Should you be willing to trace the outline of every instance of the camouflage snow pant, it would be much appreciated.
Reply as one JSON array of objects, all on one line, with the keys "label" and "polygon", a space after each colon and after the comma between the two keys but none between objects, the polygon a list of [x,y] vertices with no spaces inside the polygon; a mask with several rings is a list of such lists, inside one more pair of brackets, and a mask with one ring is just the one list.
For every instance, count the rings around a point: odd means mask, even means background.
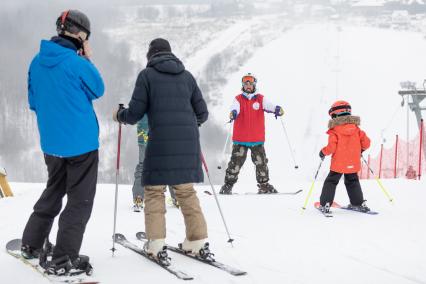
[{"label": "camouflage snow pant", "polygon": [[230,162],[228,163],[228,167],[226,171],[225,179],[225,183],[232,185],[236,183],[238,179],[238,175],[241,169],[244,164],[247,157],[247,153],[250,148],[252,160],[256,167],[256,179],[258,183],[265,183],[269,181],[269,171],[267,166],[268,160],[265,152],[264,145],[248,146],[234,144],[233,146],[231,158]]}]

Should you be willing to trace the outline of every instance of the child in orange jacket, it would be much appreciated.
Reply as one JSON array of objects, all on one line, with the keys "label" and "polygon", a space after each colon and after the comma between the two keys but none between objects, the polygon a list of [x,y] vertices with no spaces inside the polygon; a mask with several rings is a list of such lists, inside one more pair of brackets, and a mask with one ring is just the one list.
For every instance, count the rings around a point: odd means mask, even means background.
[{"label": "child in orange jacket", "polygon": [[362,211],[369,211],[370,209],[366,206],[359,180],[358,175],[361,165],[360,161],[361,153],[370,147],[370,141],[365,132],[358,127],[360,124],[360,117],[351,115],[351,107],[349,103],[345,101],[336,101],[329,110],[329,114],[332,118],[328,124],[328,145],[320,151],[319,155],[323,160],[326,155],[332,155],[330,171],[324,183],[320,199],[320,209],[324,212],[329,212],[330,207],[333,202],[337,185],[342,175],[344,175],[344,181],[350,201],[350,205]]}]

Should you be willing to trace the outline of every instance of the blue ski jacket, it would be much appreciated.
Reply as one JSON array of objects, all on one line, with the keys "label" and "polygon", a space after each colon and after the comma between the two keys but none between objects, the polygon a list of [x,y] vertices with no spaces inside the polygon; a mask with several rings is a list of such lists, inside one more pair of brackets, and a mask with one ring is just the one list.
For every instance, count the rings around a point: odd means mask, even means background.
[{"label": "blue ski jacket", "polygon": [[47,154],[62,157],[70,157],[80,155],[95,150],[99,148],[99,127],[92,101],[102,96],[104,92],[104,83],[96,67],[87,59],[78,55],[76,47],[67,39],[55,37],[50,41],[42,40],[39,53],[33,59],[30,66],[28,76],[28,96],[30,109],[36,113],[42,151]]}]

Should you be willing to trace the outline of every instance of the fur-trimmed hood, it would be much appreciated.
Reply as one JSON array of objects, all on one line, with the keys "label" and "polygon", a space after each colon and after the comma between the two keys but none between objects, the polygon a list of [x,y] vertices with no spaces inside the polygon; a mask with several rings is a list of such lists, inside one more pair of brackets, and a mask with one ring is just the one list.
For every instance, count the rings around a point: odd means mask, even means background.
[{"label": "fur-trimmed hood", "polygon": [[357,126],[361,125],[360,124],[360,118],[359,116],[355,116],[347,115],[348,116],[343,116],[334,118],[329,120],[328,125],[328,129],[331,129],[337,126],[341,125],[350,124],[354,124]]}]

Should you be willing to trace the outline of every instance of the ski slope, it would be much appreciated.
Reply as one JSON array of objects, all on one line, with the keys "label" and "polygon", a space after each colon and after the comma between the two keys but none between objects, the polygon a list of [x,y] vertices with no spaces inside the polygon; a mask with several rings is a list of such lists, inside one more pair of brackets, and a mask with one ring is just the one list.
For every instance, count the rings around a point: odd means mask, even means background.
[{"label": "ski slope", "polygon": [[[386,180],[382,182],[395,200],[395,205],[390,204],[373,180],[362,182],[365,196],[369,201],[369,205],[381,213],[375,216],[335,209],[333,218],[324,218],[312,205],[313,201],[319,199],[321,184],[317,183],[310,203],[305,212],[301,214],[301,207],[306,196],[310,183],[286,182],[287,190],[304,189],[303,193],[293,196],[268,196],[246,195],[220,196],[220,201],[232,236],[235,240],[233,248],[227,243],[228,239],[213,197],[202,192],[210,187],[198,186],[197,190],[208,224],[211,247],[218,260],[247,271],[249,275],[237,277],[170,252],[175,264],[195,278],[191,283],[374,283],[426,283],[426,233],[424,227],[426,216],[423,203],[426,197],[425,182],[401,180]],[[138,255],[117,245],[115,256],[111,257],[114,192],[115,185],[99,185],[92,216],[87,228],[81,252],[90,255],[94,268],[94,278],[102,283],[132,283],[136,281],[147,283],[183,283],[177,278]],[[2,216],[0,242],[3,247],[8,240],[21,236],[33,204],[44,188],[44,184],[27,184],[11,183],[16,198],[0,199],[0,215]],[[144,214],[131,211],[131,187],[123,184],[119,189],[117,231],[123,233],[132,241],[136,242],[135,233],[144,229]],[[0,249],[1,283],[48,283],[45,279]],[[168,232],[167,241],[171,244],[176,244],[184,239],[184,226],[183,219],[178,209],[168,206],[167,220]],[[348,201],[343,185],[339,185],[336,197],[337,202],[345,205]],[[235,192],[255,191],[253,187],[236,185]],[[53,233],[57,228],[55,223]]]},{"label": "ski slope", "polygon": [[[314,174],[319,162],[318,153],[327,142],[328,109],[337,100],[345,100],[351,103],[353,115],[361,116],[361,127],[372,140],[371,149],[364,153],[365,157],[369,153],[376,157],[384,137],[387,141],[384,147],[390,147],[394,141],[395,133],[406,139],[406,107],[401,108],[401,98],[398,94],[400,87],[399,82],[408,80],[422,82],[424,78],[424,66],[426,62],[426,54],[420,51],[426,49],[426,41],[421,34],[332,23],[299,26],[263,47],[236,72],[229,75],[228,83],[223,90],[223,104],[211,110],[215,119],[226,121],[233,98],[240,92],[241,76],[250,71],[258,77],[258,91],[272,101],[284,108],[283,122],[287,131],[295,158],[300,167],[298,171],[294,170],[294,163],[280,122],[275,120],[270,113],[266,120],[266,151],[270,164],[271,181],[284,176],[291,179],[310,180]],[[409,111],[411,139],[419,132],[414,114]],[[254,180],[252,166],[245,168],[241,180]],[[319,176],[324,177],[325,171]]]},{"label": "ski slope", "polygon": [[[426,58],[426,42],[419,34],[397,31],[325,23],[299,26],[265,45],[233,73],[228,75],[228,81],[220,95],[224,104],[211,108],[211,121],[227,121],[228,106],[239,91],[241,74],[248,72],[257,74],[259,91],[285,109],[284,124],[289,135],[299,169],[295,170],[280,122],[269,116],[266,121],[267,131],[266,149],[269,160],[271,183],[280,191],[305,190],[297,196],[219,196],[234,241],[234,247],[230,246],[213,197],[201,192],[211,189],[206,186],[196,186],[208,224],[211,247],[218,260],[249,272],[247,276],[236,277],[170,252],[175,264],[195,277],[194,283],[396,283],[426,283],[426,232],[424,225],[426,214],[423,203],[426,197],[425,181],[383,180],[383,184],[396,201],[392,206],[373,179],[361,183],[369,206],[381,214],[374,216],[335,209],[334,218],[325,218],[312,207],[313,202],[319,199],[322,184],[321,180],[328,172],[328,163],[324,163],[306,211],[301,215],[301,209],[319,161],[318,152],[327,141],[326,130],[329,106],[338,98],[351,101],[354,115],[361,115],[362,127],[372,139],[372,153],[378,150],[384,127],[393,119],[385,134],[392,136],[405,128],[405,115],[397,109],[401,99],[397,94],[400,80],[423,80]],[[139,256],[117,245],[115,257],[111,257],[114,195],[114,185],[99,185],[92,216],[87,228],[81,252],[90,256],[95,270],[94,277],[102,283],[129,283],[137,281],[148,283],[183,283],[172,275]],[[17,197],[0,199],[0,243],[3,247],[9,239],[20,237],[35,202],[44,188],[43,184],[12,183],[11,187]],[[117,231],[136,242],[135,233],[145,228],[143,214],[131,212],[131,186],[120,185],[119,194]],[[0,249],[1,283],[48,283],[44,279]],[[174,208],[167,208],[168,243],[176,244],[184,239],[184,224],[180,212]],[[253,166],[248,158],[234,192],[256,192],[255,176]],[[342,182],[337,189],[336,202],[346,204],[348,199]],[[229,42],[233,40],[231,27],[215,39]],[[217,170],[215,165],[209,163],[211,175],[223,175],[224,169]],[[201,71],[203,62],[193,59],[194,68]],[[213,42],[205,47],[210,51],[220,45]],[[203,58],[209,53],[202,50],[198,58]],[[241,26],[235,26],[234,30],[239,33]]]}]

